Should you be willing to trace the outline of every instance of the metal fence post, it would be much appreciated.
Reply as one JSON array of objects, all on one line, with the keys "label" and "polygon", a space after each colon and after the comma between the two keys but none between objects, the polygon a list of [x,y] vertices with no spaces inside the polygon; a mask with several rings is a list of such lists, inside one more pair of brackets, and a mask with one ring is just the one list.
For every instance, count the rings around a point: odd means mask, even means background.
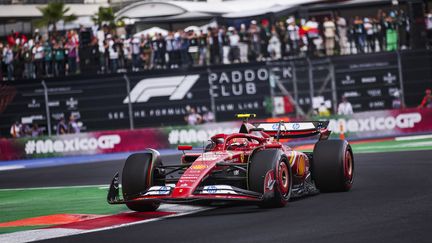
[{"label": "metal fence post", "polygon": [[49,106],[48,89],[46,84],[44,80],[43,79],[41,83],[42,85],[44,90],[45,102],[47,125],[48,131],[48,135],[50,136],[52,135],[51,126],[51,119]]},{"label": "metal fence post", "polygon": [[129,116],[130,130],[133,130],[134,128],[134,123],[133,110],[132,103],[130,95],[130,81],[126,74],[124,74],[124,78],[126,83],[126,88],[128,100],[128,110]]},{"label": "metal fence post", "polygon": [[308,116],[313,110],[313,102],[314,92],[313,75],[313,69],[311,61],[309,57],[307,58],[308,66],[308,71],[309,83],[310,101],[310,110],[308,112]]},{"label": "metal fence post", "polygon": [[277,78],[275,74],[273,72],[271,67],[269,70],[268,68],[269,73],[269,77],[270,93],[270,101],[272,105],[272,109],[271,113],[273,118],[277,116],[276,115],[274,104],[275,90],[276,86],[276,82],[278,82],[281,80],[276,80]]},{"label": "metal fence post", "polygon": [[[274,81],[275,81],[275,85],[278,87],[282,94],[284,96],[288,97],[289,101],[295,106],[296,114],[298,116],[304,116],[305,114],[301,107],[300,106],[297,101],[298,99],[298,97],[297,86],[295,86],[294,96],[290,93],[284,85],[279,79],[275,78]],[[297,77],[295,77],[296,81],[295,82],[297,81]],[[292,64],[291,64],[292,66],[294,65]],[[297,85],[296,82],[295,85]]]},{"label": "metal fence post", "polygon": [[403,108],[405,105],[405,96],[404,87],[402,66],[402,62],[400,52],[399,50],[396,50],[398,62],[398,68],[400,89],[400,97]]},{"label": "metal fence post", "polygon": [[333,113],[336,114],[337,112],[337,90],[335,76],[335,70],[334,65],[330,58],[330,72],[332,95],[332,103]]},{"label": "metal fence post", "polygon": [[[292,72],[293,89],[294,95],[294,99],[296,103],[297,104],[298,104],[298,94],[297,77],[296,70],[294,62],[291,62]],[[299,114],[300,114],[298,107],[298,105],[296,105],[295,111],[296,117],[297,118],[299,118]]]},{"label": "metal fence post", "polygon": [[211,109],[213,113],[214,117],[214,121],[216,122],[217,120],[216,103],[212,87],[212,83],[210,83],[210,79],[209,78],[211,73],[211,69],[209,68],[207,68],[207,81],[209,85],[209,89],[210,101]]}]

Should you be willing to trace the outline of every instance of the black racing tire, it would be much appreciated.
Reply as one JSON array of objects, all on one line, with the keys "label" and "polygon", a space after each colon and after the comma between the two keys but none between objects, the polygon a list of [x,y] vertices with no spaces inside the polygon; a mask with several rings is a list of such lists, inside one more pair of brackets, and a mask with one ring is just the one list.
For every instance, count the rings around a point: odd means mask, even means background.
[{"label": "black racing tire", "polygon": [[[130,197],[132,197],[137,194],[146,190],[150,187],[154,185],[154,180],[153,176],[155,167],[161,164],[159,154],[154,150],[149,150],[148,152],[142,153],[136,153],[129,156],[126,161],[122,173],[122,190],[123,196],[126,200]],[[129,202],[125,204],[128,208],[134,211],[144,212],[149,211],[155,211],[159,207],[160,203],[156,201],[149,201],[145,201]]]},{"label": "black racing tire", "polygon": [[[259,151],[253,154],[249,162],[248,169],[248,188],[249,190],[263,194],[263,199],[259,205],[260,207],[269,208],[281,207],[285,206],[290,198],[292,187],[292,172],[288,161],[286,157],[279,149],[268,149]],[[271,189],[267,186],[269,173],[273,175],[274,184]]]},{"label": "black racing tire", "polygon": [[349,191],[353,185],[354,171],[354,159],[351,147],[346,140],[324,140],[316,143],[313,152],[313,159],[311,167],[312,177],[314,179],[316,187],[323,192],[340,192]]}]

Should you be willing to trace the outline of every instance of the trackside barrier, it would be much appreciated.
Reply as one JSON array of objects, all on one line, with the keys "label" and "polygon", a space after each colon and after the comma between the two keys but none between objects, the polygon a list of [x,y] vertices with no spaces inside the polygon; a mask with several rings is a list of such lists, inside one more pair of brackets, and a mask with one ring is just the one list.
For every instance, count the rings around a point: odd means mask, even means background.
[{"label": "trackside barrier", "polygon": [[122,152],[140,151],[149,148],[161,149],[176,148],[178,144],[190,144],[196,147],[204,146],[209,138],[218,133],[229,133],[236,132],[240,126],[240,122],[228,122],[224,123],[215,123],[196,126],[183,126],[156,128],[147,128],[132,130],[120,130],[93,132],[70,135],[52,136],[47,136],[34,138],[4,139],[0,139],[0,161],[36,158],[69,156],[102,154]]},{"label": "trackside barrier", "polygon": [[431,133],[432,131],[432,109],[414,109],[394,110],[387,110],[367,112],[356,113],[350,116],[335,116],[324,118],[330,121],[328,127],[332,132],[333,137],[339,137],[341,133],[348,139],[363,139],[384,137],[399,136],[414,134]]},{"label": "trackside barrier", "polygon": [[[33,138],[5,139],[0,139],[0,161],[49,157],[58,157],[76,155],[103,154],[112,153],[138,151],[148,148],[163,149],[170,148],[174,149],[181,144],[188,144],[197,147],[204,147],[211,136],[220,133],[230,133],[238,131],[241,122],[227,122],[223,123],[211,123],[195,126],[177,126],[157,128],[147,128],[132,130],[119,130],[83,133],[74,135],[50,136]],[[334,138],[338,138],[341,132],[340,128],[343,127],[344,136],[348,139],[362,139],[425,133],[432,133],[432,109],[406,109],[404,110],[388,110],[357,113],[349,117],[343,116],[327,117],[330,121],[329,126]]]}]

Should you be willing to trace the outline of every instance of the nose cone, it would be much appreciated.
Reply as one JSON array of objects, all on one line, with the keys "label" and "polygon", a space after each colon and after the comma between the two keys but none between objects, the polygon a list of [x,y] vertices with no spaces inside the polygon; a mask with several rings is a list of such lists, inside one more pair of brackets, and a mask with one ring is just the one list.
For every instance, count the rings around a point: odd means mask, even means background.
[{"label": "nose cone", "polygon": [[193,196],[193,192],[199,185],[203,180],[203,179],[212,169],[218,162],[226,161],[233,158],[232,157],[234,153],[220,152],[207,152],[209,153],[204,153],[199,157],[195,161],[183,174],[177,183],[172,193],[172,197],[177,198],[184,198]]},{"label": "nose cone", "polygon": [[185,198],[192,195],[193,191],[193,189],[192,187],[188,187],[182,186],[184,187],[177,187],[173,190],[172,195],[172,197],[179,198]]}]

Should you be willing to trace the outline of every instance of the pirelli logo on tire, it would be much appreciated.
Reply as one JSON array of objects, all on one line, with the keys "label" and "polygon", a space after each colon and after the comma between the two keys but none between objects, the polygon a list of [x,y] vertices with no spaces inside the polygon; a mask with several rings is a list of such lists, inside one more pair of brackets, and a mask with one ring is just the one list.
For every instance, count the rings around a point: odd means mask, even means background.
[{"label": "pirelli logo on tire", "polygon": [[142,103],[147,102],[150,98],[155,97],[160,97],[169,96],[169,100],[182,100],[187,95],[190,90],[200,77],[199,75],[186,75],[184,76],[163,77],[155,78],[149,78],[139,81],[131,91],[130,96],[126,96],[123,101],[124,104],[133,103]]}]

